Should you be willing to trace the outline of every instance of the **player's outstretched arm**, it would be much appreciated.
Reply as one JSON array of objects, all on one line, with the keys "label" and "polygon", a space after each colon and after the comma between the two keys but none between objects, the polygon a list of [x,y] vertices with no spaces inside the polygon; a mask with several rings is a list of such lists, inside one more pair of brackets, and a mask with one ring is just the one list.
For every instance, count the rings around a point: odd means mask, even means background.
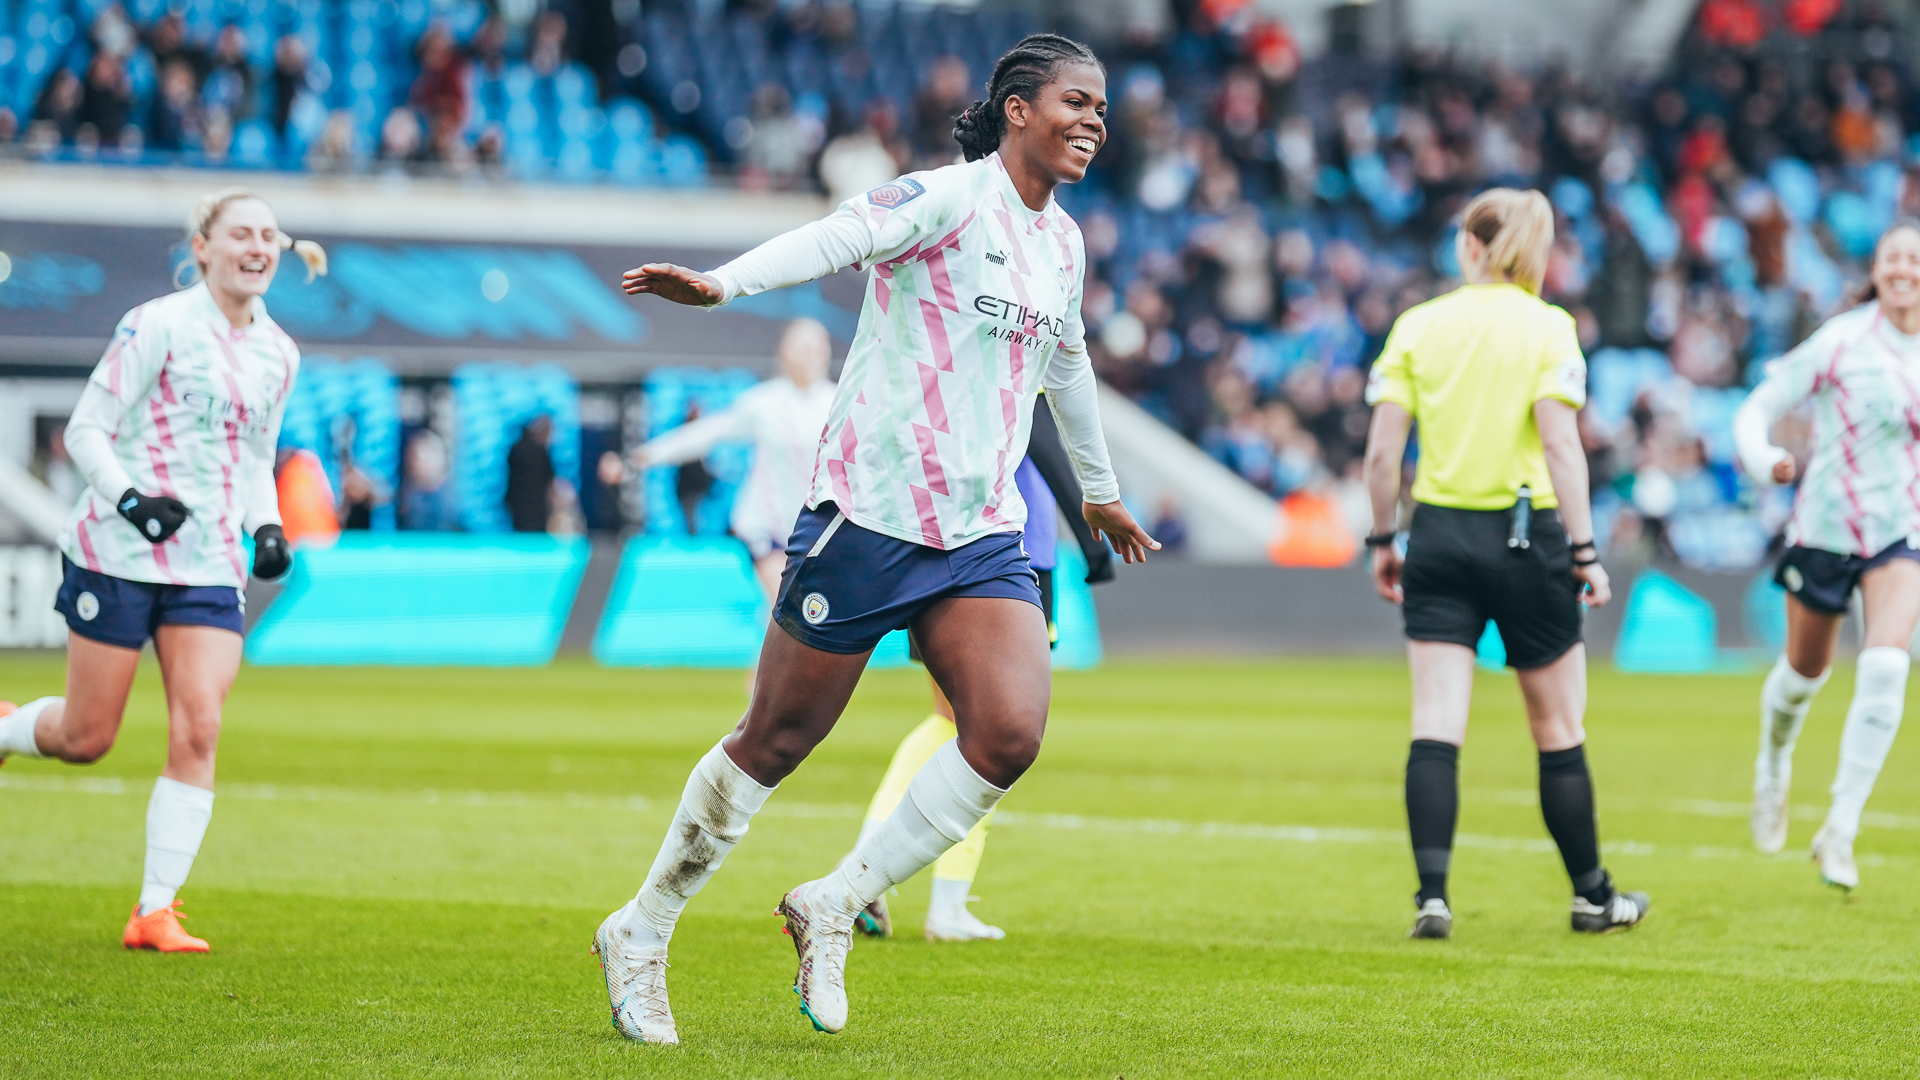
[{"label": "player's outstretched arm", "polygon": [[1097,536],[1103,536],[1113,549],[1126,563],[1144,562],[1148,550],[1160,551],[1161,545],[1147,534],[1135,521],[1122,503],[1117,499],[1108,503],[1082,502],[1083,514]]}]

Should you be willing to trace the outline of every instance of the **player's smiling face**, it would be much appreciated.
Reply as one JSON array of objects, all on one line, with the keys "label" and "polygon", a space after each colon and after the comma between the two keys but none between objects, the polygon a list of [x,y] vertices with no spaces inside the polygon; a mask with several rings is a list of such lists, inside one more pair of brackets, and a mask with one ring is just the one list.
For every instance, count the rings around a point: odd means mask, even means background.
[{"label": "player's smiling face", "polygon": [[1089,165],[1107,138],[1106,115],[1108,106],[1104,72],[1098,65],[1079,63],[1061,66],[1053,80],[1041,91],[1038,102],[1030,104],[1013,100],[1009,105],[1024,106],[1026,124],[1020,130],[1024,148],[1035,164],[1056,183],[1074,183],[1084,178]]},{"label": "player's smiling face", "polygon": [[1883,308],[1910,310],[1920,305],[1920,231],[1910,227],[1901,227],[1893,230],[1881,240],[1876,250],[1871,272],[1871,279]]},{"label": "player's smiling face", "polygon": [[259,199],[239,199],[225,205],[211,224],[205,237],[196,233],[193,239],[194,255],[202,266],[209,288],[228,295],[259,296],[266,292],[276,272],[281,251],[277,221],[270,207]]}]

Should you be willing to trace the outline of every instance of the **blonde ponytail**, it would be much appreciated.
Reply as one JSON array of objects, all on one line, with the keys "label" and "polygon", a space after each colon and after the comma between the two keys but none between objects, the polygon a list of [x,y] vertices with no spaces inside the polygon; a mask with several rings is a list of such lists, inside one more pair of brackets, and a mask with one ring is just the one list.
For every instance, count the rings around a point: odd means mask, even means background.
[{"label": "blonde ponytail", "polygon": [[[212,228],[225,208],[236,201],[253,200],[266,204],[266,200],[248,188],[237,186],[231,186],[203,196],[190,212],[187,223],[189,239],[196,234],[205,239],[211,239]],[[328,273],[328,261],[324,248],[316,242],[304,240],[297,241],[281,231],[278,243],[283,250],[290,249],[300,258],[307,268],[307,281],[311,282],[316,275],[323,276]],[[204,275],[205,267],[196,263],[196,279]],[[176,285],[180,284],[176,271]]]},{"label": "blonde ponytail", "polygon": [[1488,269],[1537,295],[1542,288],[1554,234],[1553,212],[1547,198],[1538,191],[1497,188],[1485,192],[1473,199],[1463,212],[1461,229],[1477,238],[1486,248]]},{"label": "blonde ponytail", "polygon": [[308,271],[306,281],[311,282],[317,276],[325,276],[328,272],[328,260],[325,250],[319,243],[308,240],[294,240],[285,233],[280,233],[280,244],[283,249],[290,249],[302,260]]}]

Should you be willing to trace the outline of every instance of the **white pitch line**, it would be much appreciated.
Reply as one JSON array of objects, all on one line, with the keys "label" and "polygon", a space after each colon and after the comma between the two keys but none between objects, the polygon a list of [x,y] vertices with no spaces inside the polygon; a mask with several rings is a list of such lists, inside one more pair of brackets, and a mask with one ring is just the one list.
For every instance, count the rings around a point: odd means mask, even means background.
[{"label": "white pitch line", "polygon": [[[1408,841],[1403,831],[1319,826],[1117,818],[1064,814],[1001,812],[994,817],[997,825],[1059,831],[1311,844],[1404,846]],[[249,801],[324,803],[399,802],[428,805],[500,808],[544,807],[645,812],[655,808],[646,797],[500,791],[387,790],[356,788],[259,784],[223,784],[218,793],[225,798]],[[83,777],[0,775],[0,790],[117,796],[141,796],[146,790],[117,777]],[[1704,845],[1693,846],[1628,840],[1604,842],[1602,852],[1627,856],[1728,859],[1760,857],[1748,848]],[[853,804],[772,803],[761,812],[769,817],[849,820],[864,816],[864,808]],[[1556,848],[1549,839],[1456,834],[1455,847],[1484,850],[1550,853]],[[1868,854],[1857,857],[1862,865],[1878,866],[1909,859]]]}]

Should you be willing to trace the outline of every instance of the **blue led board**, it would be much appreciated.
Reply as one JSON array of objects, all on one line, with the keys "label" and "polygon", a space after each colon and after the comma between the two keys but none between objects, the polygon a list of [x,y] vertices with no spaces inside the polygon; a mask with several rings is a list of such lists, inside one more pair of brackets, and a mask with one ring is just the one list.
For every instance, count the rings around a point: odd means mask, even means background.
[{"label": "blue led board", "polygon": [[318,665],[357,664],[493,666],[536,665],[553,659],[590,552],[586,540],[534,534],[477,535],[382,533],[345,533],[332,548],[299,550],[286,588],[253,629],[245,652],[257,664]]}]

